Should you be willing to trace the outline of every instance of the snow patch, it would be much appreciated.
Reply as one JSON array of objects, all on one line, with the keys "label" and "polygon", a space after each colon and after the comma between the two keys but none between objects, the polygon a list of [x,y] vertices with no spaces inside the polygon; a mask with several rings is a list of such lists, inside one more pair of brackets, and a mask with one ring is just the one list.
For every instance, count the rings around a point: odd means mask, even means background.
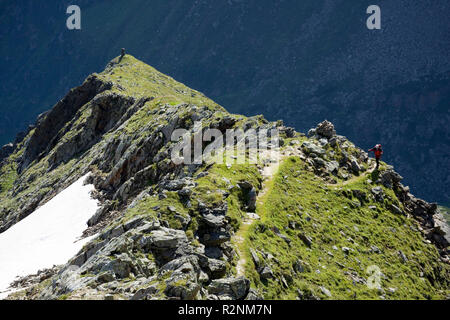
[{"label": "snow patch", "polygon": [[84,245],[95,236],[80,239],[82,233],[87,227],[87,222],[95,213],[99,206],[98,201],[91,198],[90,192],[94,190],[94,185],[83,185],[83,182],[89,174],[87,174],[62,191],[41,207],[37,209],[31,214],[4,232],[0,234],[0,299],[4,298],[7,294],[6,290],[16,278],[36,273],[41,269],[50,268],[56,265],[64,264],[80,250]]}]

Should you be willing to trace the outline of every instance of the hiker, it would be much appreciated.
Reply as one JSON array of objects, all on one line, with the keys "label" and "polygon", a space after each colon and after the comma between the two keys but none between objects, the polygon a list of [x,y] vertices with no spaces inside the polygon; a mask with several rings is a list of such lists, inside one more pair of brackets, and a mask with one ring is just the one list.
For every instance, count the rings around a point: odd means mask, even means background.
[{"label": "hiker", "polygon": [[368,150],[370,152],[374,152],[376,160],[376,169],[380,168],[379,167],[379,162],[383,153],[382,147],[381,144],[378,144],[374,147]]},{"label": "hiker", "polygon": [[120,62],[125,55],[125,48],[122,48],[121,51],[121,55],[119,61]]}]

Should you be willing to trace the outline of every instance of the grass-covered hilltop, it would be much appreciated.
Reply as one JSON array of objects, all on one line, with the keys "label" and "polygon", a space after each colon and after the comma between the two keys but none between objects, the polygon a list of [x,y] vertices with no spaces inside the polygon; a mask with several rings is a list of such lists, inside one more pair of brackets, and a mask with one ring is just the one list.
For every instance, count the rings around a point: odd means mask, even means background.
[{"label": "grass-covered hilltop", "polygon": [[[110,61],[103,73],[90,75],[81,86],[73,89],[12,144],[3,148],[0,169],[0,232],[6,232],[85,174],[90,173],[87,182],[95,186],[94,196],[102,205],[88,222],[83,236],[94,236],[67,264],[56,266],[14,282],[15,291],[7,299],[444,299],[450,296],[450,276],[448,227],[437,206],[416,198],[401,183],[402,177],[384,162],[377,171],[373,159],[344,137],[336,134],[333,124],[325,120],[305,135],[283,125],[281,121],[269,122],[262,116],[247,117],[231,114],[199,92],[189,88],[129,55]],[[177,143],[170,140],[174,129],[186,129],[193,133],[196,121],[201,121],[203,130],[214,128],[224,133],[228,129],[278,129],[280,136],[280,161],[265,157],[255,164],[222,163],[176,164],[171,160],[171,152]]]}]

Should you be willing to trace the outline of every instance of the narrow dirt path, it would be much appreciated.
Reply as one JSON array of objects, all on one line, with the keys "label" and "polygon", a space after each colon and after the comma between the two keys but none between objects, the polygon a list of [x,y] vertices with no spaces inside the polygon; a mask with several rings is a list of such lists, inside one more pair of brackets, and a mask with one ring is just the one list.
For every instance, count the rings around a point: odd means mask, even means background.
[{"label": "narrow dirt path", "polygon": [[[257,196],[256,202],[257,206],[263,205],[262,199],[269,189],[269,182],[271,182],[278,171],[280,164],[286,157],[300,154],[302,153],[292,147],[281,150],[274,162],[270,161],[270,156],[268,153],[265,158],[269,161],[264,165],[260,172],[263,178],[262,188],[261,189]],[[239,259],[236,265],[236,272],[237,276],[243,276],[245,273],[245,266],[247,262],[246,255],[244,251],[244,244],[247,233],[250,227],[255,221],[260,219],[260,217],[254,213],[247,213],[247,215],[243,218],[241,226],[234,236],[234,243]]]},{"label": "narrow dirt path", "polygon": [[[354,177],[350,179],[340,183],[336,184],[332,184],[330,183],[326,185],[336,187],[341,187],[347,185],[356,181],[359,179],[361,179],[362,176],[354,176]],[[366,176],[372,173],[375,169],[376,166],[373,162],[367,171],[363,172],[363,175]]]}]

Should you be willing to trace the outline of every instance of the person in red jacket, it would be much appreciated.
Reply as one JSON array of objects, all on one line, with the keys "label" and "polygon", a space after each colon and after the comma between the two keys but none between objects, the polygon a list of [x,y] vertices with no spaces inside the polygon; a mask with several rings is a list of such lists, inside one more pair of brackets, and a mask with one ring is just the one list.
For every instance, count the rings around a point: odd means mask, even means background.
[{"label": "person in red jacket", "polygon": [[383,152],[381,144],[378,144],[374,147],[368,150],[370,152],[374,152],[376,160],[376,168],[377,170],[379,166],[379,162],[383,153]]}]

